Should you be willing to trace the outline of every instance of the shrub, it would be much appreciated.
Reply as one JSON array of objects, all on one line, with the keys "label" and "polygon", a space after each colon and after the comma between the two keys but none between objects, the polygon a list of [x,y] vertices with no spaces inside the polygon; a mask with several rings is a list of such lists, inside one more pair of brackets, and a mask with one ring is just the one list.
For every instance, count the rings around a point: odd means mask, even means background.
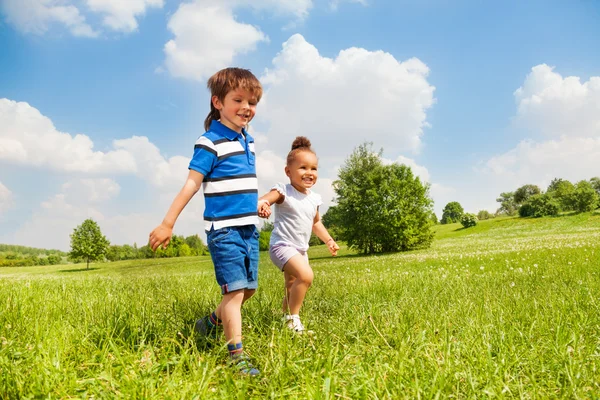
[{"label": "shrub", "polygon": [[486,220],[494,217],[493,216],[493,215],[486,210],[482,210],[478,212],[477,217],[478,220]]},{"label": "shrub", "polygon": [[554,198],[547,194],[538,194],[530,197],[525,204],[523,204],[519,210],[519,215],[522,217],[537,217],[558,215],[560,208],[560,203]]},{"label": "shrub", "polygon": [[472,227],[477,225],[478,221],[477,217],[474,214],[470,213],[464,213],[460,219],[461,224],[466,228]]}]

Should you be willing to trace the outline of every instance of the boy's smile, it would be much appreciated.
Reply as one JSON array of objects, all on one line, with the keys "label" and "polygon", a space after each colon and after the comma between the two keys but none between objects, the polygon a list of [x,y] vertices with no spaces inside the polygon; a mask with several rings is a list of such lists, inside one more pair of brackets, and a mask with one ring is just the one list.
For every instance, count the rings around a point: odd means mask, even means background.
[{"label": "boy's smile", "polygon": [[222,124],[235,131],[241,134],[242,128],[246,128],[249,123],[255,115],[256,107],[258,101],[254,95],[245,89],[238,88],[227,93],[223,101],[220,101],[217,96],[213,96],[213,104],[220,113],[220,120]]}]

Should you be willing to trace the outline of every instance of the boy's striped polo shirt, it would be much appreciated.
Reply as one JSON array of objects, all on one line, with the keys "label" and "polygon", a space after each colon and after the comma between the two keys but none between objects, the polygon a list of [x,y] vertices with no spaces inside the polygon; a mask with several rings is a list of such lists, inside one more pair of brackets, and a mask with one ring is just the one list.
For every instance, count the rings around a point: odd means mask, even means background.
[{"label": "boy's striped polo shirt", "polygon": [[203,189],[205,201],[204,221],[206,231],[231,226],[258,225],[257,205],[258,197],[258,188],[255,163],[254,139],[243,129],[243,135],[230,129],[218,121],[212,121],[210,129],[196,140],[193,157],[188,168],[204,174]]}]

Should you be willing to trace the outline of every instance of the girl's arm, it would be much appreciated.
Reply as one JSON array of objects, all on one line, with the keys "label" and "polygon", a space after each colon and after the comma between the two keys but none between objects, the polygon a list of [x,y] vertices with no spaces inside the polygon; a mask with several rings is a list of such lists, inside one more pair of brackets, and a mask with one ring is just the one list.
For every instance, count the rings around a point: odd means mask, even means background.
[{"label": "girl's arm", "polygon": [[190,200],[200,188],[205,175],[193,170],[190,170],[186,181],[183,187],[173,201],[168,211],[161,224],[152,231],[149,236],[149,245],[154,252],[162,243],[163,249],[167,247],[171,239],[173,228],[176,221],[181,212]]},{"label": "girl's arm", "polygon": [[335,241],[328,232],[326,228],[323,224],[319,213],[317,208],[317,212],[315,217],[313,226],[312,230],[315,235],[327,245],[328,249],[333,256],[337,256],[337,252],[340,248]]},{"label": "girl's arm", "polygon": [[258,215],[262,218],[268,218],[271,214],[271,210],[270,206],[276,203],[280,204],[283,200],[284,196],[278,191],[274,189],[259,198],[258,203]]}]

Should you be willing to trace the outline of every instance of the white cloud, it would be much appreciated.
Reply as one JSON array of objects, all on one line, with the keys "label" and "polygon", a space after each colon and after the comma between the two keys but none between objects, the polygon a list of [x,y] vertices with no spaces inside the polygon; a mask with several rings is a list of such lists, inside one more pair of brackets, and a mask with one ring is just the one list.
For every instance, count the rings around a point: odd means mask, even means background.
[{"label": "white cloud", "polygon": [[167,69],[173,76],[203,81],[218,70],[230,65],[237,55],[245,54],[254,50],[259,42],[268,40],[266,35],[258,28],[237,21],[228,2],[219,3],[202,1],[197,1],[193,3],[182,3],[168,22],[168,27],[176,37],[168,42],[163,46],[166,57],[165,64]]},{"label": "white cloud", "polygon": [[171,190],[175,188],[180,188],[183,184],[187,175],[190,158],[182,156],[173,156],[167,160],[160,154],[160,150],[146,137],[133,136],[132,138],[120,140],[115,140],[113,143],[117,151],[123,151],[130,155],[136,162],[137,168],[136,175],[140,177],[154,186]]},{"label": "white cloud", "polygon": [[540,185],[544,189],[555,177],[576,181],[590,178],[594,176],[600,176],[600,135],[594,138],[577,137],[573,138],[565,136],[558,139],[539,143],[529,140],[525,140],[519,143],[517,147],[503,154],[493,157],[487,161],[484,172],[503,177],[508,181],[512,181],[515,189],[524,184],[530,183]]},{"label": "white cloud", "polygon": [[[106,152],[93,151],[94,144],[88,136],[78,134],[74,136],[57,130],[51,120],[27,103],[0,98],[0,161],[16,164],[52,169],[58,171],[97,174],[133,174],[159,188],[170,191],[184,183],[190,157],[176,156],[166,159],[161,155],[159,149],[145,137],[135,136],[130,138],[113,141],[114,150]],[[81,181],[80,185],[96,186],[106,181],[90,180],[85,182]]]},{"label": "white cloud", "polygon": [[144,15],[147,8],[152,7],[159,8],[163,7],[164,0],[86,0],[86,3],[90,10],[104,15],[103,22],[104,25],[115,31],[130,32],[137,30],[138,26],[136,17]]},{"label": "white cloud", "polygon": [[0,99],[0,161],[24,165],[49,168],[60,171],[75,172],[135,172],[136,164],[130,153],[122,150],[110,151],[106,153],[98,151],[93,151],[93,143],[88,136],[80,134],[74,136],[57,130],[50,119],[44,116],[35,108],[24,102],[18,102],[7,99]]},{"label": "white cloud", "polygon": [[48,31],[51,25],[56,23],[64,25],[74,36],[93,37],[97,37],[98,33],[91,28],[86,22],[85,16],[83,16],[78,8],[72,5],[68,5],[67,2],[59,0],[3,0],[1,4],[2,10],[6,16],[9,23],[13,25],[19,30],[25,33],[31,33],[41,35]]},{"label": "white cloud", "polygon": [[0,182],[0,216],[6,211],[12,207],[13,205],[13,195],[11,191],[5,186]]},{"label": "white cloud", "polygon": [[62,185],[63,192],[67,198],[72,199],[71,202],[78,203],[97,203],[106,201],[117,196],[120,192],[120,185],[115,181],[109,178],[91,179],[84,179],[72,180]]},{"label": "white cloud", "polygon": [[587,82],[581,83],[580,77],[572,76],[564,78],[545,63],[532,68],[531,73],[527,76],[523,85],[514,92],[517,105],[517,111],[516,122],[522,125],[533,133],[540,133],[545,136],[556,138],[564,135],[582,137],[596,136],[600,134],[600,77],[591,77]]},{"label": "white cloud", "polygon": [[534,66],[522,86],[514,92],[517,105],[516,122],[526,128],[530,138],[539,134],[550,138],[544,142],[531,139],[522,140],[515,148],[490,158],[478,169],[480,186],[485,188],[488,195],[497,197],[501,192],[512,191],[525,184],[536,184],[545,190],[551,180],[558,177],[574,182],[600,175],[600,95],[600,77],[592,77],[586,82],[582,83],[579,77],[563,77],[545,64]]},{"label": "white cloud", "polygon": [[321,56],[316,48],[305,40],[303,36],[296,34],[283,44],[283,50],[273,59],[273,68],[267,71],[261,79],[266,88],[265,96],[259,107],[257,118],[266,121],[270,126],[267,133],[270,149],[284,154],[296,135],[307,135],[320,158],[328,165],[339,161],[339,155],[349,155],[355,147],[365,141],[373,141],[375,149],[384,146],[388,154],[406,151],[418,152],[421,146],[421,137],[427,124],[426,112],[434,103],[433,93],[435,88],[427,82],[428,67],[415,57],[401,63],[388,53],[357,48],[342,50],[334,59]]}]

